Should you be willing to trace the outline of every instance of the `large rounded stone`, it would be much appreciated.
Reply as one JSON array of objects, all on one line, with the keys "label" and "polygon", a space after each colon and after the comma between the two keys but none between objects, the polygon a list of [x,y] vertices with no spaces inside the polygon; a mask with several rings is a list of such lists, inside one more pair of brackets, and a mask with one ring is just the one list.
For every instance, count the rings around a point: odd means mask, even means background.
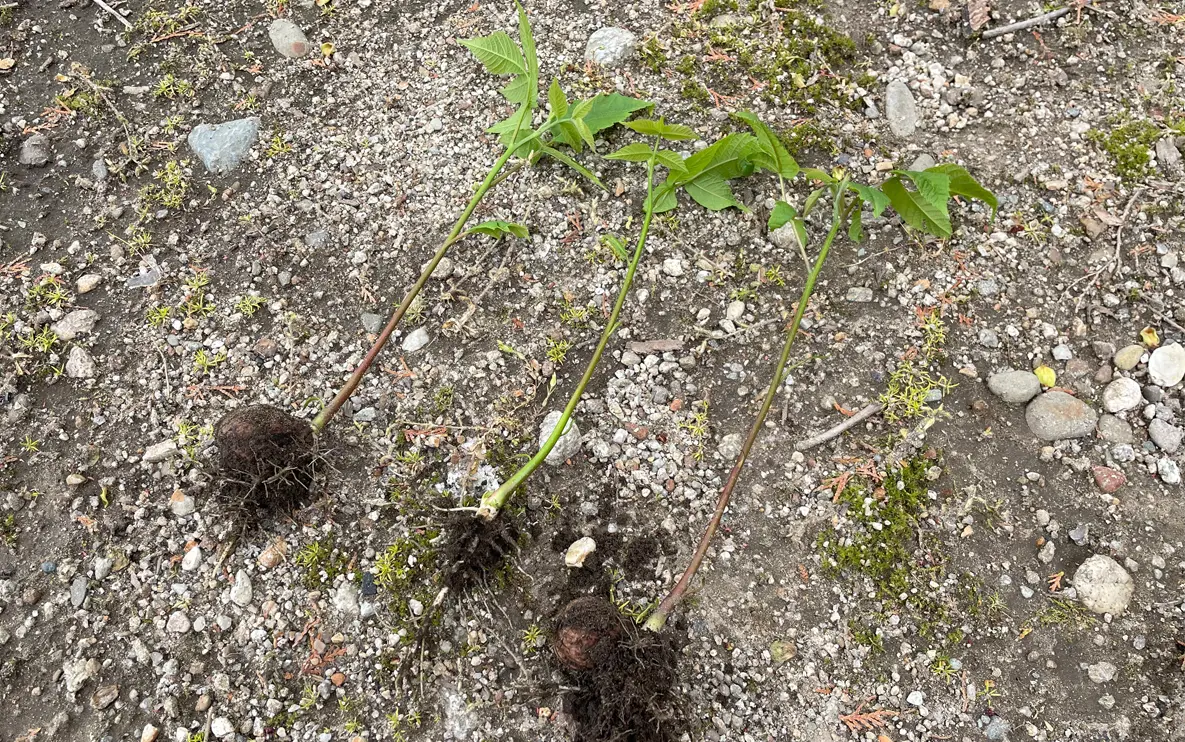
[{"label": "large rounded stone", "polygon": [[1104,389],[1102,397],[1103,405],[1108,412],[1115,413],[1133,409],[1144,402],[1139,384],[1130,378],[1120,377],[1115,379]]},{"label": "large rounded stone", "polygon": [[637,42],[636,36],[627,29],[616,27],[602,27],[592,34],[588,42],[586,50],[586,60],[593,63],[609,68],[617,67],[623,64],[631,57],[635,50]]},{"label": "large rounded stone", "polygon": [[1026,421],[1032,433],[1039,438],[1049,441],[1086,437],[1093,433],[1098,419],[1097,413],[1076,397],[1061,391],[1049,391],[1033,400],[1026,410]]},{"label": "large rounded stone", "polygon": [[1121,615],[1126,609],[1132,597],[1134,590],[1133,580],[1123,567],[1113,559],[1104,555],[1094,555],[1085,560],[1074,573],[1072,582],[1080,600],[1090,610],[1099,614],[1109,613],[1114,616]]},{"label": "large rounded stone", "polygon": [[1185,376],[1185,349],[1178,342],[1158,348],[1152,353],[1148,363],[1148,370],[1151,381],[1156,385],[1167,388],[1179,383]]},{"label": "large rounded stone", "polygon": [[998,397],[1009,404],[1023,404],[1031,400],[1040,393],[1041,385],[1036,375],[1030,371],[1011,370],[990,375],[987,381],[988,389]]}]

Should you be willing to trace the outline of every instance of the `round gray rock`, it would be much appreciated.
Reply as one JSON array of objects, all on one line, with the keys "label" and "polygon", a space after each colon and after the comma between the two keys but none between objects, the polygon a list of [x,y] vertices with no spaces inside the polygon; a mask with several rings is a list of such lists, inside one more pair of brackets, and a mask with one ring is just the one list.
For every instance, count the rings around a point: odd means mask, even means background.
[{"label": "round gray rock", "polygon": [[1122,370],[1130,370],[1136,367],[1139,363],[1144,353],[1143,346],[1133,344],[1126,346],[1115,352],[1112,360],[1115,366]]},{"label": "round gray rock", "polygon": [[1096,412],[1076,397],[1061,391],[1050,391],[1034,399],[1026,409],[1026,421],[1032,433],[1039,438],[1049,441],[1086,437],[1094,432],[1098,417]]},{"label": "round gray rock", "polygon": [[[564,430],[554,446],[545,459],[545,463],[554,466],[562,465],[565,461],[579,453],[581,447],[580,432],[574,421],[569,419]],[[541,449],[556,427],[562,414],[560,411],[552,411],[547,414],[541,424],[540,428],[539,445]]]},{"label": "round gray rock", "polygon": [[1155,384],[1162,387],[1170,387],[1180,382],[1185,375],[1185,348],[1178,343],[1173,343],[1154,350],[1148,363],[1148,370],[1151,381]]},{"label": "round gray rock", "polygon": [[1104,389],[1102,397],[1103,406],[1108,412],[1115,413],[1133,409],[1142,404],[1143,398],[1139,384],[1130,378],[1120,377],[1115,379]]},{"label": "round gray rock", "polygon": [[1183,437],[1183,431],[1179,428],[1159,419],[1155,419],[1149,424],[1148,431],[1150,439],[1163,451],[1170,454],[1175,453],[1180,447]]},{"label": "round gray rock", "polygon": [[592,34],[587,44],[585,57],[587,61],[609,68],[617,67],[625,63],[634,53],[637,43],[637,38],[633,33],[626,29],[618,27],[603,27]]},{"label": "round gray rock", "polygon": [[896,137],[905,138],[912,136],[915,132],[918,120],[918,114],[914,98],[907,85],[903,82],[895,80],[888,84],[886,91],[886,117],[891,131]]},{"label": "round gray rock", "polygon": [[32,167],[45,167],[51,160],[51,151],[50,142],[47,136],[38,132],[29,137],[22,142],[18,154],[18,160],[20,164]]},{"label": "round gray rock", "polygon": [[259,117],[250,117],[214,125],[201,123],[192,130],[187,140],[191,149],[201,160],[210,173],[218,175],[229,173],[241,165],[250,149],[257,140],[260,124]]},{"label": "round gray rock", "polygon": [[1010,404],[1023,404],[1029,401],[1039,394],[1041,388],[1040,383],[1036,375],[1030,371],[1012,370],[990,375],[987,382],[989,390],[1002,400]]},{"label": "round gray rock", "polygon": [[1113,559],[1104,555],[1093,555],[1083,562],[1074,573],[1073,584],[1082,603],[1090,610],[1099,614],[1109,613],[1114,616],[1120,615],[1126,610],[1134,591],[1134,584],[1131,577],[1121,565]]},{"label": "round gray rock", "polygon": [[303,31],[293,21],[286,19],[276,19],[269,25],[268,32],[269,38],[277,52],[288,58],[300,58],[309,54],[312,47]]}]

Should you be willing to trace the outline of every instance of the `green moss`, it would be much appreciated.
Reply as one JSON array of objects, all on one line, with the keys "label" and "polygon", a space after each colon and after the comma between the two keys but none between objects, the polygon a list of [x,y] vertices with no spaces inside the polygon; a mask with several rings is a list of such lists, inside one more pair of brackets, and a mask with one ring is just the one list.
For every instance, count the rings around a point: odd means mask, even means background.
[{"label": "green moss", "polygon": [[779,139],[791,155],[798,157],[804,152],[815,150],[830,155],[836,154],[839,150],[835,137],[828,131],[812,121],[808,121],[779,133]]},{"label": "green moss", "polygon": [[693,75],[696,69],[696,63],[694,57],[691,55],[684,55],[676,65],[675,69],[682,74],[686,76]]},{"label": "green moss", "polygon": [[303,582],[311,589],[315,589],[324,584],[332,584],[334,580],[348,568],[351,560],[349,556],[336,548],[333,537],[329,535],[307,545],[298,552],[295,558],[296,564],[304,570]]},{"label": "green moss", "polygon": [[660,72],[667,64],[669,60],[660,44],[655,36],[652,36],[647,39],[646,43],[641,46],[640,53],[643,64],[655,73]]},{"label": "green moss", "polygon": [[437,568],[437,554],[432,542],[439,534],[438,530],[422,529],[396,540],[377,559],[375,565],[375,582],[392,595],[391,605],[396,614],[403,619],[413,618],[409,603],[413,598],[425,607],[431,605],[439,589],[440,574]]},{"label": "green moss", "polygon": [[711,96],[707,89],[704,85],[693,79],[687,79],[684,83],[680,91],[683,98],[691,102],[706,106],[711,103]]},{"label": "green moss", "polygon": [[735,11],[739,9],[737,0],[704,0],[697,14],[698,17],[705,18],[711,18],[722,13],[730,11]]},{"label": "green moss", "polygon": [[1101,148],[1108,156],[1117,174],[1126,181],[1137,180],[1152,173],[1150,149],[1161,136],[1161,130],[1154,124],[1145,120],[1131,120],[1119,124],[1108,131],[1093,129],[1087,132],[1087,138]]}]

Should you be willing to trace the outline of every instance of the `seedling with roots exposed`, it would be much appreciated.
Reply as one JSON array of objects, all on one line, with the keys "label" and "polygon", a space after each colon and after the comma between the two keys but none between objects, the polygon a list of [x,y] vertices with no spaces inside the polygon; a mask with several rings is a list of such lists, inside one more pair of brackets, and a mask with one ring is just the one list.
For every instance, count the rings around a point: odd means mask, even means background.
[{"label": "seedling with roots exposed", "polygon": [[[494,519],[514,491],[541,466],[559,440],[591,379],[612,336],[620,325],[620,315],[644,250],[653,219],[657,213],[676,208],[676,190],[683,189],[699,203],[712,210],[721,210],[738,205],[727,182],[753,171],[741,156],[751,148],[752,137],[746,134],[731,134],[685,159],[677,152],[661,147],[663,141],[676,142],[698,139],[698,135],[687,126],[668,124],[663,120],[637,119],[624,125],[651,139],[651,144],[632,143],[608,155],[607,159],[644,163],[647,171],[643,223],[612,310],[595,350],[557,423],[536,454],[497,489],[484,495],[477,515],[487,520]],[[655,172],[660,166],[668,171],[668,176],[661,186],[655,186]],[[614,247],[614,252],[619,255],[625,252]]]},{"label": "seedling with roots exposed", "polygon": [[[920,172],[896,171],[880,189],[851,182],[843,172],[829,173],[814,169],[803,170],[803,174],[820,185],[807,197],[801,214],[784,200],[778,202],[767,224],[771,230],[791,223],[799,243],[805,250],[807,234],[804,218],[824,194],[832,200],[831,227],[808,274],[761,407],[720,494],[715,511],[708,523],[687,569],[645,624],[652,631],[661,631],[671,613],[680,603],[703,561],[745,464],[783,380],[791,349],[818,278],[834,242],[846,225],[850,239],[857,242],[863,239],[862,212],[864,205],[870,206],[875,217],[879,216],[891,205],[910,228],[942,238],[949,238],[953,232],[947,204],[954,195],[982,201],[992,206],[994,216],[998,203],[994,195],[978,183],[964,168],[954,165],[940,165]],[[797,169],[789,155],[769,130],[754,117],[745,115],[743,119],[754,129],[765,151],[753,161],[762,170],[780,170],[779,175]]]},{"label": "seedling with roots exposed", "polygon": [[[462,42],[492,74],[510,76],[510,82],[499,91],[517,109],[513,115],[491,127],[505,149],[473,194],[452,229],[395,310],[362,361],[337,394],[308,424],[279,409],[256,406],[233,412],[216,426],[223,473],[231,480],[259,483],[273,480],[279,472],[287,472],[285,479],[305,483],[309,476],[289,477],[293,466],[313,459],[314,439],[336,415],[355,390],[450,248],[469,235],[527,237],[527,227],[503,221],[487,221],[466,230],[470,218],[487,194],[506,177],[504,170],[513,157],[532,164],[545,156],[562,163],[604,189],[597,177],[560,148],[564,146],[577,153],[592,145],[596,134],[629,118],[634,112],[651,107],[650,103],[615,93],[570,103],[557,80],[553,80],[543,96],[549,107],[549,114],[537,128],[532,128],[532,119],[540,103],[539,70],[532,33],[525,11],[518,5],[519,45],[504,31]],[[298,446],[301,450],[288,450],[285,446]]]}]

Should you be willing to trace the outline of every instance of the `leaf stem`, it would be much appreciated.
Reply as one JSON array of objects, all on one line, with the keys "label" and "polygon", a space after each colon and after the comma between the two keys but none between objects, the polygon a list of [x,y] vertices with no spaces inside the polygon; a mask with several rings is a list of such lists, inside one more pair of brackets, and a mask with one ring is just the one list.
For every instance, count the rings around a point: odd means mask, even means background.
[{"label": "leaf stem", "polygon": [[817,280],[833,243],[850,213],[851,207],[844,205],[844,196],[847,186],[846,179],[836,190],[836,205],[832,226],[808,275],[771,381],[760,409],[720,495],[715,511],[704,532],[688,567],[679,580],[645,624],[646,628],[655,632],[661,631],[669,615],[681,602],[691,582],[702,563],[736,486],[742,469],[760,432],[782,380],[791,349]]},{"label": "leaf stem", "polygon": [[421,290],[451,246],[459,240],[470,217],[489,191],[498,182],[498,177],[509,160],[525,145],[537,140],[558,123],[550,120],[537,130],[520,141],[513,142],[495,163],[468,203],[452,230],[394,312],[376,340],[356,369],[330,403],[310,422],[314,433],[319,434],[354,392]]},{"label": "leaf stem", "polygon": [[[554,428],[535,455],[495,491],[485,493],[478,511],[478,516],[493,521],[515,490],[541,466],[564,432],[572,415],[592,377],[602,355],[619,324],[619,318],[646,243],[654,212],[653,186],[656,154],[652,154],[647,164],[647,197],[644,219],[639,237],[612,311],[601,337],[585,370]],[[658,150],[657,140],[652,150]]]}]

